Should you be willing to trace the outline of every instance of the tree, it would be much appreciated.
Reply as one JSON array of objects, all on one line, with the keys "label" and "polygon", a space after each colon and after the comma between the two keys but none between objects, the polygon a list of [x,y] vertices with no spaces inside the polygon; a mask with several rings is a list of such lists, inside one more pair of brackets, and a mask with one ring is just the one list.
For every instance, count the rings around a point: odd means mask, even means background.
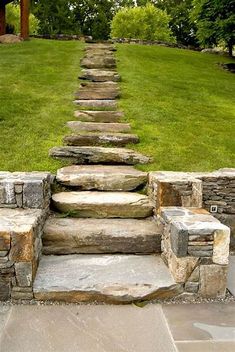
[{"label": "tree", "polygon": [[203,46],[219,45],[223,41],[228,49],[230,57],[233,53],[233,47],[235,44],[235,0],[193,0],[194,9],[192,15],[192,20],[194,20],[197,26],[197,35],[198,39]]},{"label": "tree", "polygon": [[[15,2],[16,3],[11,3],[7,5],[6,10],[6,18],[7,30],[8,32],[18,34],[20,31],[20,5]],[[39,22],[36,17],[32,14],[30,14],[29,19],[29,30],[31,35],[36,34],[37,34],[39,27]]]},{"label": "tree", "polygon": [[152,4],[148,4],[145,6],[139,6],[131,8],[126,7],[118,11],[114,17],[111,26],[111,36],[114,37],[127,38],[131,38],[147,40],[156,40],[170,42],[174,42],[175,40],[169,27],[170,18],[165,11],[161,10],[157,8]]}]

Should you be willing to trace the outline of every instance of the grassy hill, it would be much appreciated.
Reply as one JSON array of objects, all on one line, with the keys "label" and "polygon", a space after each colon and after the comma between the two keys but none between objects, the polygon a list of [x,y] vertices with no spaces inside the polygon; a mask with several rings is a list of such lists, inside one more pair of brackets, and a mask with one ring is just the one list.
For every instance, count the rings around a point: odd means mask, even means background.
[{"label": "grassy hill", "polygon": [[170,170],[207,171],[224,167],[235,167],[235,75],[225,71],[217,64],[230,60],[220,56],[184,50],[153,46],[127,45],[118,45],[118,69],[123,79],[122,86],[123,98],[120,102],[120,106],[124,110],[136,133],[141,137],[141,142],[137,149],[154,157],[154,164],[141,168],[151,170]]},{"label": "grassy hill", "polygon": [[[146,170],[208,170],[234,166],[235,152],[235,75],[222,70],[216,63],[230,61],[222,57],[189,51],[159,47],[151,47],[135,45],[119,45],[117,54],[118,60],[118,69],[123,79],[121,85],[123,96],[118,105],[125,111],[126,119],[131,122],[134,130],[141,138],[141,143],[135,148],[154,157],[154,164],[142,167]],[[72,101],[74,92],[78,86],[77,78],[79,71],[79,63],[83,47],[83,43],[39,40],[34,40],[17,45],[0,46],[0,170],[19,171],[43,170],[54,171],[62,164],[48,157],[48,151],[52,146],[60,145],[63,137],[67,132],[64,126],[65,122],[72,119],[74,107]]]}]

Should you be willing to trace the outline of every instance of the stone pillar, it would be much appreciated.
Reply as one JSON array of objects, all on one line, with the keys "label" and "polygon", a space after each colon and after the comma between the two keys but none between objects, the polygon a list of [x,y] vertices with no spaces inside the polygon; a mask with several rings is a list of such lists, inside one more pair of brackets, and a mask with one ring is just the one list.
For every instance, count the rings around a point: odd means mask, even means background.
[{"label": "stone pillar", "polygon": [[0,4],[0,35],[4,35],[6,32],[6,8],[4,4]]},{"label": "stone pillar", "polygon": [[21,5],[21,37],[25,40],[27,40],[29,37],[29,0],[21,0],[20,7]]}]

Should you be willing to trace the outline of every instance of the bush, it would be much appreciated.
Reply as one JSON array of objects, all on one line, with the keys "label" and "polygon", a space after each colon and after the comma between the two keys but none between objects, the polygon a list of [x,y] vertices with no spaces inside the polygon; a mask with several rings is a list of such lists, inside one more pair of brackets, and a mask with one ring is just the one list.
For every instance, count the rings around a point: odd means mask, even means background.
[{"label": "bush", "polygon": [[[11,3],[7,5],[6,10],[6,15],[7,31],[11,33],[18,34],[20,31],[20,7],[19,5],[15,5]],[[37,34],[39,26],[39,22],[33,14],[30,14],[29,20],[30,34],[30,35]]]},{"label": "bush", "polygon": [[112,21],[111,28],[111,34],[112,38],[128,38],[132,39],[153,40],[157,40],[167,42],[175,42],[175,38],[172,33],[171,29],[169,27],[170,16],[164,11],[157,8],[153,4],[148,4],[145,6],[141,6],[130,8],[124,8],[118,11],[114,17]]}]

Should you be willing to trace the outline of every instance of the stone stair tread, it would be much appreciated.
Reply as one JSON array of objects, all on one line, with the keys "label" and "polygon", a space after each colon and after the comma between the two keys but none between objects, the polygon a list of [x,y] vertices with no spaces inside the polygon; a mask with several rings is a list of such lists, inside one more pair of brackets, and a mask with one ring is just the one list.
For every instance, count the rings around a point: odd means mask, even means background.
[{"label": "stone stair tread", "polygon": [[124,148],[118,148],[96,147],[89,147],[83,146],[79,147],[71,146],[64,146],[60,147],[55,147],[50,150],[49,155],[54,158],[72,162],[74,164],[124,164],[131,165],[142,164],[146,164],[152,159],[135,151],[130,149]]},{"label": "stone stair tread", "polygon": [[117,72],[113,70],[89,69],[84,69],[81,71],[81,75],[78,77],[82,80],[88,80],[96,82],[101,82],[112,81],[116,82],[120,81],[120,77],[118,73]]},{"label": "stone stair tread", "polygon": [[77,99],[73,101],[75,102],[74,103],[82,107],[87,108],[99,108],[101,109],[106,108],[112,110],[116,110],[117,108],[117,102],[116,100],[104,99],[90,99],[92,100],[84,99]]},{"label": "stone stair tread", "polygon": [[104,44],[100,43],[98,44],[94,44],[86,45],[85,50],[86,51],[93,50],[91,51],[98,50],[102,50],[115,51],[117,50],[116,47],[111,44]]},{"label": "stone stair tread", "polygon": [[79,187],[80,189],[87,190],[95,189],[99,190],[118,191],[128,191],[133,190],[147,182],[147,173],[137,170],[130,166],[118,166],[96,165],[71,165],[57,170],[57,174],[56,178],[58,182],[64,185],[72,187]]},{"label": "stone stair tread", "polygon": [[97,90],[95,89],[116,89],[120,90],[118,83],[113,81],[99,82],[86,81],[82,81],[80,85],[79,90],[84,90],[93,89]]},{"label": "stone stair tread", "polygon": [[157,223],[151,218],[143,220],[129,219],[82,219],[66,218],[50,217],[46,222],[44,229],[43,240],[43,253],[47,255],[80,254],[111,253],[146,253],[161,253],[161,235]]},{"label": "stone stair tread", "polygon": [[63,140],[65,145],[72,146],[101,146],[110,145],[120,147],[122,147],[128,144],[135,144],[139,143],[139,139],[137,135],[130,134],[124,133],[104,133],[98,132],[94,133],[90,132],[80,133],[65,136]]},{"label": "stone stair tread", "polygon": [[71,302],[91,302],[93,301],[111,303],[129,303],[135,301],[171,297],[182,292],[181,286],[175,283],[168,269],[159,256],[153,255],[70,255],[64,256],[42,256],[37,273],[33,289],[36,299],[41,300],[53,300]]},{"label": "stone stair tread", "polygon": [[81,67],[89,69],[112,69],[116,68],[116,62],[115,58],[109,57],[100,57],[96,56],[98,57],[84,57],[81,61]]},{"label": "stone stair tread", "polygon": [[153,215],[153,206],[148,197],[139,193],[125,192],[80,191],[80,192],[73,191],[71,192],[65,192],[55,193],[52,197],[52,202],[55,209],[62,213],[70,215],[70,213],[73,217],[98,218],[145,218]]},{"label": "stone stair tread", "polygon": [[123,112],[115,111],[95,111],[79,110],[74,112],[74,118],[75,116],[78,120],[86,122],[96,122],[115,123],[120,122],[121,118],[125,117],[124,116]]},{"label": "stone stair tread", "polygon": [[67,125],[72,131],[77,132],[83,131],[90,132],[99,132],[97,131],[104,132],[111,132],[115,133],[115,132],[119,133],[130,132],[131,128],[130,124],[126,123],[104,123],[88,122],[74,121],[70,121],[66,123],[68,124]]}]

